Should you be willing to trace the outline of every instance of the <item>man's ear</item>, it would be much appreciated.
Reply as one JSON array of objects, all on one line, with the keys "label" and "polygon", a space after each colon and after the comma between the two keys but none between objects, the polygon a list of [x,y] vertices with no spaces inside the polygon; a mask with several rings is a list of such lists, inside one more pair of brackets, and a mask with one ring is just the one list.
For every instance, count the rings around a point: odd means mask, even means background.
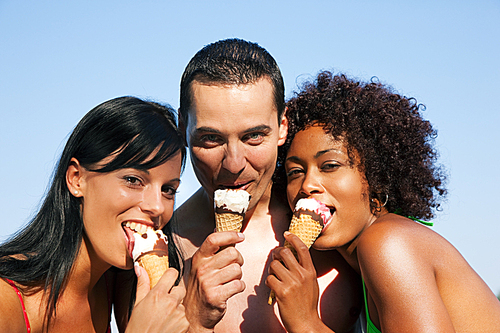
[{"label": "man's ear", "polygon": [[66,172],[66,181],[68,189],[73,196],[78,197],[82,197],[83,195],[82,187],[83,181],[82,177],[83,175],[83,168],[77,159],[73,157],[70,161],[69,165]]},{"label": "man's ear", "polygon": [[181,133],[184,143],[184,144],[187,148],[187,141],[186,130],[187,124],[185,124],[184,120],[179,111],[178,112],[178,116],[179,130]]},{"label": "man's ear", "polygon": [[288,109],[289,108],[285,108],[285,109],[282,116],[281,115],[281,120],[279,126],[279,135],[278,146],[279,146],[283,145],[286,141],[288,130],[288,121],[286,116]]}]

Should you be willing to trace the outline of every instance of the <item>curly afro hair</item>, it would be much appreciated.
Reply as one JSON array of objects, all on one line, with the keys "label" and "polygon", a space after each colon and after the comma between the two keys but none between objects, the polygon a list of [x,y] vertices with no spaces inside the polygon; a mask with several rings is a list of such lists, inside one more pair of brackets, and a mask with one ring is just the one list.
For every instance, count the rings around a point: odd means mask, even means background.
[{"label": "curly afro hair", "polygon": [[[314,124],[319,124],[336,139],[344,139],[351,165],[354,165],[355,152],[360,156],[359,170],[365,174],[369,187],[370,198],[383,203],[387,200],[385,207],[391,212],[428,220],[434,218],[434,211],[440,209],[439,201],[446,195],[445,178],[441,167],[436,166],[437,154],[433,147],[434,140],[437,135],[429,121],[423,119],[420,113],[422,106],[417,104],[415,99],[402,96],[396,93],[389,87],[377,82],[365,83],[350,79],[343,75],[334,75],[327,70],[319,73],[314,82],[307,82],[288,102],[286,115],[289,123],[288,136],[285,144],[279,148],[278,165],[275,175],[275,185],[282,194],[287,181],[283,163],[287,152],[296,133]],[[372,202],[372,211],[377,210],[376,205]]]}]

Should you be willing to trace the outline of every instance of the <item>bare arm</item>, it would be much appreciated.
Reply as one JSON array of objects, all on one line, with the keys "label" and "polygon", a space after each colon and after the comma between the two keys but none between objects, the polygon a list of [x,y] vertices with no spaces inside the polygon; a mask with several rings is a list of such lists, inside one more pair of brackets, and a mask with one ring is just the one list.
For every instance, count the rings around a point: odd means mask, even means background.
[{"label": "bare arm", "polygon": [[423,227],[397,221],[392,223],[375,224],[368,229],[362,237],[358,245],[358,259],[367,290],[370,316],[375,324],[380,327],[382,332],[455,332],[452,321],[439,291],[436,281],[436,269],[431,260],[433,253],[431,242],[431,232]]}]

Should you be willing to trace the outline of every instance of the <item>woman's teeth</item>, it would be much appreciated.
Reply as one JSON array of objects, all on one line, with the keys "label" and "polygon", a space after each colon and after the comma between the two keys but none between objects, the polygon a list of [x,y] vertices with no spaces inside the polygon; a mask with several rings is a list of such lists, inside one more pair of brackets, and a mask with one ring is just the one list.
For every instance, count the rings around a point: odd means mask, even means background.
[{"label": "woman's teeth", "polygon": [[148,229],[153,229],[152,227],[144,225],[144,224],[132,222],[126,222],[125,226],[138,233],[142,235],[142,234],[146,233]]}]

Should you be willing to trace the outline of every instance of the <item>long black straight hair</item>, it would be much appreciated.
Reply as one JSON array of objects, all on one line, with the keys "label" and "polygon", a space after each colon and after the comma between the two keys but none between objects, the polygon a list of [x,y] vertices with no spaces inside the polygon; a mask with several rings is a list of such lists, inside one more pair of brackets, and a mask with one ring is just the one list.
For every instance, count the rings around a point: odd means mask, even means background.
[{"label": "long black straight hair", "polygon": [[[170,106],[142,100],[134,97],[119,97],[100,104],[86,114],[74,129],[67,142],[52,177],[51,184],[39,211],[26,227],[0,246],[0,277],[15,281],[23,293],[33,293],[43,289],[47,295],[47,306],[44,321],[48,329],[51,319],[55,316],[57,302],[66,285],[71,270],[79,251],[84,230],[80,209],[80,199],[75,197],[70,193],[66,183],[66,174],[71,158],[75,157],[85,168],[98,172],[108,172],[123,168],[150,169],[162,164],[180,151],[182,156],[182,168],[184,168],[186,155],[182,137],[176,125],[175,112]],[[174,241],[169,241],[170,266],[181,270],[182,259]],[[114,157],[111,161],[97,169],[93,167],[109,155]]]}]

